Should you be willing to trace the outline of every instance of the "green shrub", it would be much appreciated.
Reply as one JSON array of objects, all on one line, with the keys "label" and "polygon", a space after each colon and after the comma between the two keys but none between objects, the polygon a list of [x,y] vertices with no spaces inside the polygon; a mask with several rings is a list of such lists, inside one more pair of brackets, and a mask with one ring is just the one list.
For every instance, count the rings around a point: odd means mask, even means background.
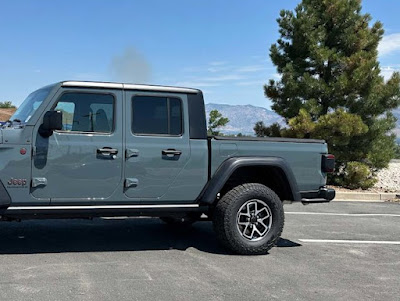
[{"label": "green shrub", "polygon": [[9,101],[4,101],[6,102],[0,102],[0,108],[16,108],[16,106],[11,103],[13,102]]},{"label": "green shrub", "polygon": [[370,169],[366,164],[359,162],[349,162],[346,167],[344,174],[343,181],[343,186],[350,189],[355,189],[359,188],[366,189],[370,188],[378,181],[373,175]]}]

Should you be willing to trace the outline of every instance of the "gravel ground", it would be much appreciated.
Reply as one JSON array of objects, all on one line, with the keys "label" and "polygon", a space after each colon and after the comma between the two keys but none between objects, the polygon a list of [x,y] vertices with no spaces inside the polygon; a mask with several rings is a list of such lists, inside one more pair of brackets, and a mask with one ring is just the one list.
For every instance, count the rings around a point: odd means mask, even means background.
[{"label": "gravel ground", "polygon": [[384,192],[395,193],[400,192],[400,160],[392,160],[389,164],[388,168],[380,170],[377,175],[378,181],[372,188],[365,190],[360,189],[352,190],[341,187],[335,186],[330,186],[337,191],[350,192],[367,192],[386,193]]},{"label": "gravel ground", "polygon": [[393,192],[399,192],[400,190],[400,160],[393,160],[390,164],[389,162],[389,167],[378,172],[378,181],[375,185],[375,188]]}]

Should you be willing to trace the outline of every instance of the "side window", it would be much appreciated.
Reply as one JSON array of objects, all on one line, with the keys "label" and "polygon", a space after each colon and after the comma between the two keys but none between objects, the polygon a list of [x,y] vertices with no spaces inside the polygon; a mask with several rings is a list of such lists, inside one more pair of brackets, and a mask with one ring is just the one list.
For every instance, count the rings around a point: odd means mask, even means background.
[{"label": "side window", "polygon": [[91,132],[112,133],[114,122],[114,96],[107,94],[81,93],[65,93],[60,98],[54,110],[59,110],[63,112],[63,131],[80,132]]},{"label": "side window", "polygon": [[177,136],[182,134],[182,107],[181,100],[177,98],[146,96],[136,96],[132,98],[133,115],[132,126],[132,130],[134,134],[165,135]]},{"label": "side window", "polygon": [[94,131],[97,132],[111,132],[113,127],[113,104],[112,102],[110,103],[92,103],[90,106],[90,112],[93,112],[93,119]]}]

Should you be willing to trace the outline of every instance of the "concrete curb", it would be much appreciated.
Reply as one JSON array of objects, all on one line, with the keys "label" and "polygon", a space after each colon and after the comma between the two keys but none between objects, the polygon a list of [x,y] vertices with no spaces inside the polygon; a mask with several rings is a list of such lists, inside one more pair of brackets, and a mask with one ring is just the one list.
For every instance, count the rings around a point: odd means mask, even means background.
[{"label": "concrete curb", "polygon": [[395,193],[382,193],[360,192],[344,192],[336,191],[336,196],[334,200],[339,201],[354,201],[375,202],[384,202],[393,199],[395,199],[397,194]]},{"label": "concrete curb", "polygon": [[336,198],[330,202],[353,202],[370,203],[381,203],[388,202],[390,201],[382,200],[371,200],[355,199],[336,199]]}]

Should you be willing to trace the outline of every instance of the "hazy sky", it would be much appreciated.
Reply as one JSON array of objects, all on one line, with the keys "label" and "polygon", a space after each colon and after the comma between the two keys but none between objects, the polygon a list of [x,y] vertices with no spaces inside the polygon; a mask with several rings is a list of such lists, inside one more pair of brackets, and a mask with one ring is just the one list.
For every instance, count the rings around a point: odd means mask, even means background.
[{"label": "hazy sky", "polygon": [[[270,103],[263,95],[263,84],[277,75],[268,55],[270,45],[275,42],[278,36],[276,19],[281,9],[293,9],[299,1],[287,0],[278,1],[266,0],[182,0],[104,1],[100,0],[62,1],[2,1],[0,13],[0,101],[10,100],[19,105],[29,92],[47,84],[67,79],[117,81],[185,86],[203,89],[207,102],[238,104],[248,104],[269,107]],[[380,58],[383,74],[387,77],[395,70],[400,70],[400,0],[363,0],[364,12],[370,12],[374,18],[383,22],[386,30],[386,35],[380,47]]]}]

